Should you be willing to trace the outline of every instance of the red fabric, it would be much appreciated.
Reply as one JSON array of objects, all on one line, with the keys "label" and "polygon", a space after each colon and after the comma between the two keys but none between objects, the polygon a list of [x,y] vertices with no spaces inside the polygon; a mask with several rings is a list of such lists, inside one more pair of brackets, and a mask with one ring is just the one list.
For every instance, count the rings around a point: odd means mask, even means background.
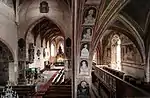
[{"label": "red fabric", "polygon": [[47,90],[51,84],[52,81],[56,75],[57,75],[58,71],[57,72],[53,74],[53,75],[49,80],[48,82],[43,85],[40,85],[39,89],[35,95],[36,96],[35,98],[42,98],[42,96],[37,96],[36,95],[40,95],[41,93],[44,94]]}]

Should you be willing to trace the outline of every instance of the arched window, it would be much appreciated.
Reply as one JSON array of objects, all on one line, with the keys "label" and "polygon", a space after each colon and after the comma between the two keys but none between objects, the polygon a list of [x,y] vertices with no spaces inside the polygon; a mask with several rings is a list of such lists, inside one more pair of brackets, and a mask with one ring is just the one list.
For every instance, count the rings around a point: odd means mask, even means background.
[{"label": "arched window", "polygon": [[64,54],[64,42],[63,41],[59,41],[57,47],[57,54],[59,51],[58,52],[59,48],[60,46],[62,51]]},{"label": "arched window", "polygon": [[63,54],[64,52],[64,45],[62,43],[60,44]]},{"label": "arched window", "polygon": [[55,46],[53,42],[51,45],[51,56],[55,56]]},{"label": "arched window", "polygon": [[115,34],[115,36],[114,34],[111,40],[111,67],[114,69],[122,71],[121,70],[121,41],[119,35]]},{"label": "arched window", "polygon": [[93,62],[96,63],[97,63],[97,52],[95,50],[93,57]]}]

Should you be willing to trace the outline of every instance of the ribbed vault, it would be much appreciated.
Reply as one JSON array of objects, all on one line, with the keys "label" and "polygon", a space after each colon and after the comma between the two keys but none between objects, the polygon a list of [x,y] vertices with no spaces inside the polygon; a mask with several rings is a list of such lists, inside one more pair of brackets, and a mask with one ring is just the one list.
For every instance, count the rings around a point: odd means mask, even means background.
[{"label": "ribbed vault", "polygon": [[56,24],[47,18],[44,18],[44,19],[40,21],[40,22],[35,25],[31,31],[32,35],[33,33],[34,39],[34,41],[35,43],[37,38],[40,34],[41,42],[42,40],[41,44],[45,38],[46,42],[50,41],[52,38],[59,36],[64,36],[62,32]]}]

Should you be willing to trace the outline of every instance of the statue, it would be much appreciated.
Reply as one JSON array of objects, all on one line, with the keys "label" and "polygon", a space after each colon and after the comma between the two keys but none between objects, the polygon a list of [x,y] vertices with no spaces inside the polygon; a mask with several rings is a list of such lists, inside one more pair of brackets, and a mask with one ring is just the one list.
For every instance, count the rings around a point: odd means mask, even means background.
[{"label": "statue", "polygon": [[90,28],[86,28],[85,31],[82,36],[82,41],[91,41],[92,37],[92,29]]},{"label": "statue", "polygon": [[89,52],[87,48],[87,44],[84,44],[84,48],[82,48],[81,53],[81,58],[88,58],[89,56]]},{"label": "statue", "polygon": [[87,14],[88,15],[84,18],[84,22],[83,25],[94,25],[95,23],[95,19],[96,21],[95,17],[94,13],[95,15],[95,10],[94,9],[90,9]]},{"label": "statue", "polygon": [[80,67],[79,72],[81,75],[88,75],[88,64],[86,60],[82,60],[80,63]]}]

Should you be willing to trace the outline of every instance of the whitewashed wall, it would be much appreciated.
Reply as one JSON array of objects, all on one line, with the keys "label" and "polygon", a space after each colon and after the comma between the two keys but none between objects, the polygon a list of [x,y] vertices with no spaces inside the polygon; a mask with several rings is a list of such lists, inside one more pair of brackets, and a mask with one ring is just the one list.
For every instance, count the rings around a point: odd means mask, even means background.
[{"label": "whitewashed wall", "polygon": [[14,61],[13,63],[9,64],[9,80],[12,82],[17,82],[17,77],[18,79],[17,75],[18,73],[14,71],[17,70],[18,66],[17,61],[18,60],[17,55],[18,51],[17,50],[17,43],[18,39],[17,36],[18,38],[17,33],[17,27],[15,23],[15,17],[13,9],[9,7],[1,2],[0,3],[0,40],[9,48],[13,55]]},{"label": "whitewashed wall", "polygon": [[[30,26],[36,22],[34,21],[36,21],[42,17],[46,16],[47,17],[59,26],[60,28],[65,34],[66,35],[71,37],[71,17],[70,13],[71,14],[67,8],[66,8],[65,4],[59,1],[55,0],[47,0],[47,1],[49,4],[49,13],[40,13],[39,9],[40,3],[41,0],[29,0],[23,4],[22,5],[20,8],[19,13],[19,37],[24,37],[26,32],[27,32]],[[65,26],[64,24],[65,22]]]}]

